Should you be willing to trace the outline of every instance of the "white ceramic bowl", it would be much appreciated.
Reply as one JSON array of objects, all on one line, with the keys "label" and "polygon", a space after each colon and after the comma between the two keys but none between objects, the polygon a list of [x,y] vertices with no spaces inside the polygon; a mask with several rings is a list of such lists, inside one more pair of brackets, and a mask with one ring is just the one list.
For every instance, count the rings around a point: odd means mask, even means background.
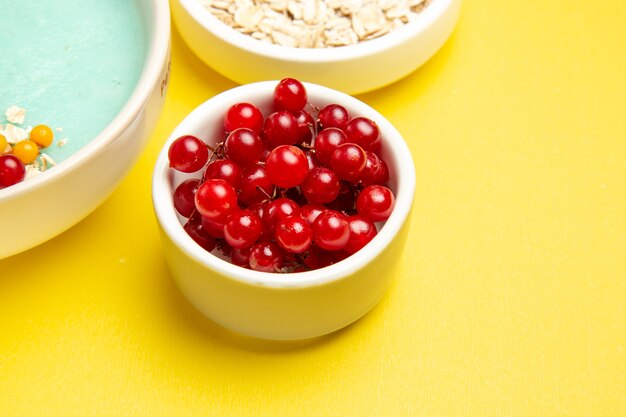
[{"label": "white ceramic bowl", "polygon": [[406,221],[413,202],[415,186],[415,172],[410,152],[400,133],[379,113],[359,100],[338,91],[305,82],[310,102],[320,107],[332,103],[342,104],[353,116],[360,115],[374,120],[380,128],[382,140],[382,156],[388,164],[390,172],[390,187],[395,193],[396,203],[393,213],[374,239],[360,251],[341,262],[318,270],[288,274],[265,273],[238,267],[207,252],[193,241],[184,230],[173,205],[172,195],[177,185],[187,178],[201,176],[202,170],[194,174],[183,174],[168,168],[168,148],[175,139],[186,134],[195,135],[213,146],[222,131],[223,116],[229,107],[238,102],[251,102],[258,106],[266,117],[270,111],[275,80],[241,86],[215,96],[191,112],[172,133],[160,154],[155,167],[153,181],[153,202],[156,215],[162,234],[165,257],[172,275],[185,296],[206,316],[225,327],[241,333],[267,339],[300,339],[322,335],[346,326],[361,317],[379,301],[394,275],[395,267],[402,255],[407,228]]},{"label": "white ceramic bowl", "polygon": [[135,89],[124,107],[109,125],[85,146],[57,166],[39,176],[0,190],[0,218],[2,222],[2,236],[10,236],[10,239],[0,238],[0,259],[29,249],[57,235],[74,225],[92,211],[109,196],[138,157],[158,119],[164,100],[169,74],[170,44],[170,14],[167,0],[136,0],[145,19],[148,50],[144,67]]},{"label": "white ceramic bowl", "polygon": [[171,4],[174,21],[183,38],[194,52],[207,64],[226,77],[243,84],[263,80],[291,77],[328,86],[352,94],[368,91],[387,85],[405,76],[426,62],[444,43],[451,34],[459,16],[461,0],[434,0],[410,23],[379,38],[351,46],[317,49],[284,47],[256,40],[235,30],[217,19],[197,0],[173,0]]}]

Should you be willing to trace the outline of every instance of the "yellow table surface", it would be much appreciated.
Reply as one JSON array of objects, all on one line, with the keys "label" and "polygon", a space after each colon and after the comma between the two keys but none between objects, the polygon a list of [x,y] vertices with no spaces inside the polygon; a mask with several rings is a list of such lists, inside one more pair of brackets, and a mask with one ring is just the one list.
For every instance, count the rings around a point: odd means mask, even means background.
[{"label": "yellow table surface", "polygon": [[406,137],[417,168],[417,187],[409,240],[402,258],[402,266],[387,296],[371,313],[347,329],[317,340],[294,343],[263,342],[235,335],[204,319],[180,294],[166,269],[150,198],[151,171],[160,148],[174,126],[198,104],[235,84],[202,65],[174,31],[171,83],[162,117],[146,151],[120,187],[98,210],[69,231],[39,247],[0,262],[0,416],[625,416],[626,412],[626,2],[545,0],[511,1],[467,0],[454,36],[428,64],[398,83],[359,97],[389,118]]}]

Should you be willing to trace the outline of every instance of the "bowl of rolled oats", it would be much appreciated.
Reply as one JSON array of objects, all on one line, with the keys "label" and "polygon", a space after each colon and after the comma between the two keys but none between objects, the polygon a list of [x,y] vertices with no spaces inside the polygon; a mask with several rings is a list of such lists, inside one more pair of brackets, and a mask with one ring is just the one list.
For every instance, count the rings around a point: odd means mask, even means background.
[{"label": "bowl of rolled oats", "polygon": [[[146,144],[163,106],[169,73],[170,21],[169,6],[167,0],[137,0],[126,2],[102,2],[98,0],[85,0],[79,3],[33,1],[5,12],[5,23],[0,30],[0,55],[15,58],[0,69],[2,92],[0,96],[0,217],[3,221],[0,236],[0,259],[20,253],[53,238],[83,219],[109,196],[133,165]],[[24,26],[30,27],[27,34],[22,30]]]},{"label": "bowl of rolled oats", "polygon": [[222,75],[242,84],[269,79],[279,79],[289,76],[324,85],[352,94],[361,93],[385,86],[411,73],[436,53],[452,33],[460,12],[461,0],[173,0],[171,4],[173,17],[180,34],[197,56]]}]

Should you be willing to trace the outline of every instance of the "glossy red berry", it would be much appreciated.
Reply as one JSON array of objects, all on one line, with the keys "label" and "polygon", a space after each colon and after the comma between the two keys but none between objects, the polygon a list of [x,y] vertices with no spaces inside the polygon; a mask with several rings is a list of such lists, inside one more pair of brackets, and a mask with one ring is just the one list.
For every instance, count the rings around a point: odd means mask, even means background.
[{"label": "glossy red berry", "polygon": [[327,208],[345,213],[350,214],[355,210],[355,189],[348,183],[344,181],[340,182],[339,194],[335,200],[330,203],[326,204]]},{"label": "glossy red berry", "polygon": [[343,251],[327,251],[313,245],[307,252],[307,254],[304,260],[304,265],[311,269],[318,269],[326,267],[334,264],[346,258],[349,254]]},{"label": "glossy red berry", "polygon": [[195,204],[194,197],[197,189],[200,183],[199,179],[189,179],[184,181],[175,189],[173,197],[174,205],[179,214],[188,219],[195,210]]},{"label": "glossy red berry", "polygon": [[303,109],[307,102],[307,93],[305,88],[301,82],[292,78],[285,78],[280,81],[275,88],[273,95],[274,106],[278,109],[284,109],[294,113]]},{"label": "glossy red berry", "polygon": [[25,176],[25,165],[16,157],[12,155],[2,155],[0,158],[0,189],[11,186],[22,181]]},{"label": "glossy red berry", "polygon": [[297,143],[299,136],[299,130],[298,123],[294,115],[288,111],[280,111],[270,114],[265,121],[262,134],[265,144],[271,149],[280,145],[291,145]]},{"label": "glossy red berry", "polygon": [[263,226],[260,217],[254,211],[244,209],[235,211],[229,215],[228,219],[224,226],[224,237],[227,243],[233,248],[241,249],[249,247],[259,239],[263,231]]},{"label": "glossy red berry", "polygon": [[320,204],[312,203],[303,205],[300,209],[300,216],[307,221],[310,225],[314,222],[318,215],[328,209],[324,205]]},{"label": "glossy red berry", "polygon": [[239,191],[239,200],[245,205],[249,205],[261,202],[268,199],[274,194],[274,186],[268,175],[266,168],[263,166],[255,165],[244,169],[243,171],[241,187]]},{"label": "glossy red berry", "polygon": [[378,184],[379,185],[386,185],[389,178],[389,175],[387,166],[374,152],[366,151],[367,158],[365,167],[361,173],[358,179],[363,186]]},{"label": "glossy red berry", "polygon": [[324,167],[319,167],[311,169],[301,185],[301,190],[309,203],[317,203],[324,204],[329,203],[336,199],[339,194],[340,187],[340,183],[338,178],[334,171]]},{"label": "glossy red berry", "polygon": [[362,190],[357,197],[356,206],[358,214],[373,222],[384,221],[391,215],[395,202],[395,198],[391,190],[385,186],[375,185],[371,185]]},{"label": "glossy red berry", "polygon": [[279,187],[286,188],[294,187],[300,185],[306,177],[308,172],[308,162],[306,156],[302,150],[297,147],[290,145],[280,145],[272,150],[266,160],[266,169],[272,183]]},{"label": "glossy red berry", "polygon": [[339,146],[333,151],[329,163],[329,165],[335,172],[340,179],[350,181],[358,179],[366,165],[367,157],[365,151],[358,145],[351,143],[346,143]]},{"label": "glossy red berry", "polygon": [[235,265],[242,267],[249,268],[249,262],[251,249],[249,248],[251,247],[238,249],[233,247],[230,252],[231,262]]},{"label": "glossy red berry", "polygon": [[315,155],[315,153],[310,151],[305,151],[305,154],[308,162],[309,170],[313,169],[315,167],[321,166],[321,162],[319,161]]},{"label": "glossy red berry", "polygon": [[237,194],[234,188],[227,182],[221,179],[210,179],[201,184],[198,188],[195,195],[195,204],[196,208],[202,216],[207,218],[215,222],[224,222],[230,213],[238,209],[237,200]]},{"label": "glossy red berry", "polygon": [[209,179],[222,179],[228,182],[236,189],[240,187],[242,179],[242,168],[234,162],[228,159],[220,159],[212,162],[207,166],[203,178],[204,182]]},{"label": "glossy red berry", "polygon": [[323,108],[319,111],[317,120],[320,125],[323,129],[325,128],[334,127],[339,129],[344,130],[350,119],[350,116],[348,112],[343,106],[336,104],[329,104]]},{"label": "glossy red berry", "polygon": [[375,237],[377,233],[377,230],[374,223],[359,215],[349,216],[348,219],[350,230],[350,236],[344,250],[351,254],[355,253],[361,249]]},{"label": "glossy red berry", "polygon": [[389,180],[389,170],[387,165],[385,161],[381,158],[380,159],[380,163],[379,170],[377,174],[375,184],[382,185],[386,185]]},{"label": "glossy red berry", "polygon": [[225,221],[214,221],[209,219],[205,217],[201,217],[202,226],[205,232],[215,238],[224,239],[224,231]]},{"label": "glossy red berry", "polygon": [[309,224],[306,220],[298,216],[290,216],[279,221],[276,225],[274,231],[274,236],[279,246],[287,252],[299,254],[305,252],[311,245],[313,237],[313,233]]},{"label": "glossy red berry", "polygon": [[345,215],[333,210],[327,210],[318,215],[312,226],[314,240],[316,245],[323,249],[334,251],[343,249],[349,240],[350,233],[349,224]]},{"label": "glossy red berry", "polygon": [[263,116],[260,110],[252,104],[243,102],[245,103],[238,103],[230,107],[227,111],[224,120],[224,130],[227,132],[231,132],[236,129],[241,128],[247,128],[260,135],[263,125]]},{"label": "glossy red berry", "polygon": [[184,229],[191,238],[199,245],[204,249],[209,252],[213,250],[216,246],[216,242],[215,238],[208,233],[204,228],[201,220],[201,216],[197,212],[191,216],[185,224]]},{"label": "glossy red berry", "polygon": [[365,117],[355,117],[350,120],[346,126],[345,131],[347,137],[347,141],[358,145],[365,149],[379,138],[379,128],[375,122]]},{"label": "glossy red berry", "polygon": [[231,132],[227,137],[224,143],[224,152],[227,158],[231,160],[240,166],[243,167],[257,163],[261,159],[264,148],[263,144],[258,134],[247,128],[240,128]]},{"label": "glossy red berry", "polygon": [[189,173],[198,171],[208,162],[209,154],[206,144],[196,137],[191,135],[186,135],[180,137],[173,141],[168,150],[169,163],[170,167],[182,172]]},{"label": "glossy red berry", "polygon": [[250,253],[249,262],[251,269],[264,272],[277,272],[283,267],[284,254],[283,250],[275,243],[270,241],[265,241],[254,244],[250,249]]},{"label": "glossy red berry", "polygon": [[315,122],[313,118],[310,113],[304,110],[300,110],[294,114],[295,116],[298,128],[298,136],[297,143],[300,144],[305,143],[309,144],[313,136]]},{"label": "glossy red berry", "polygon": [[338,146],[346,143],[346,136],[344,132],[337,128],[331,128],[333,127],[321,130],[315,138],[314,146],[316,158],[324,165],[328,165],[332,154]]},{"label": "glossy red berry", "polygon": [[279,220],[292,216],[300,216],[300,206],[294,201],[290,199],[281,197],[270,202],[265,207],[262,220],[272,232]]},{"label": "glossy red berry", "polygon": [[375,153],[379,158],[381,154],[382,144],[380,137],[379,138],[368,144],[364,149],[371,152]]}]

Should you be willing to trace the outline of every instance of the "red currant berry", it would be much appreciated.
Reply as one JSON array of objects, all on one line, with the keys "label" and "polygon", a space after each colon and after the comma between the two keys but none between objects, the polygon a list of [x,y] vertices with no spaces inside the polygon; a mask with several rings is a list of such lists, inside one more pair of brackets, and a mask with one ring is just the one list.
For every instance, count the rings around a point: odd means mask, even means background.
[{"label": "red currant berry", "polygon": [[25,165],[16,157],[12,155],[2,155],[0,158],[0,188],[8,187],[20,182],[24,180],[25,174]]},{"label": "red currant berry", "polygon": [[278,111],[269,115],[265,121],[262,135],[265,142],[268,147],[273,148],[280,145],[291,145],[297,143],[299,136],[299,132],[298,123],[294,115],[288,111]]},{"label": "red currant berry", "polygon": [[380,137],[379,138],[368,144],[364,149],[371,152],[375,153],[379,158],[381,154],[382,144]]},{"label": "red currant berry", "polygon": [[196,208],[202,216],[207,218],[215,222],[224,222],[230,213],[238,208],[237,201],[237,195],[235,189],[227,182],[221,179],[210,179],[201,184],[198,188],[195,195],[195,204]]},{"label": "red currant berry", "polygon": [[348,217],[348,219],[350,230],[350,237],[344,249],[348,253],[352,254],[357,252],[373,239],[377,235],[377,230],[373,222],[370,221],[358,215]]},{"label": "red currant berry", "polygon": [[305,219],[297,216],[291,216],[279,221],[276,225],[274,232],[274,234],[276,241],[281,248],[290,253],[295,253],[297,254],[305,252],[311,245],[313,236],[311,228]]},{"label": "red currant berry", "polygon": [[348,112],[344,107],[337,104],[330,104],[319,111],[318,116],[318,122],[324,130],[324,128],[334,127],[339,129],[344,130],[346,126],[350,119],[350,116]]},{"label": "red currant berry", "polygon": [[173,199],[174,205],[179,214],[184,217],[189,218],[195,209],[195,204],[194,197],[200,182],[198,179],[189,179],[184,181],[178,186],[174,192]]},{"label": "red currant berry", "polygon": [[376,177],[375,182],[375,184],[381,185],[385,185],[386,187],[388,180],[389,182],[389,170],[387,165],[385,161],[381,158],[378,159],[380,159],[380,163],[379,170]]},{"label": "red currant berry", "polygon": [[184,226],[184,229],[191,238],[199,245],[207,251],[211,251],[215,248],[216,244],[215,238],[209,234],[207,232],[204,228],[201,220],[201,216],[197,212],[191,216]]},{"label": "red currant berry", "polygon": [[228,159],[221,159],[211,162],[206,169],[203,178],[204,181],[211,179],[222,179],[228,182],[236,189],[240,187],[242,179],[242,168],[234,162]]},{"label": "red currant berry", "polygon": [[213,221],[205,217],[201,217],[202,226],[205,232],[211,236],[215,238],[224,239],[224,230],[225,222],[219,221]]},{"label": "red currant berry", "polygon": [[262,202],[272,196],[274,192],[274,186],[268,175],[265,167],[256,165],[244,168],[242,181],[239,195],[239,199],[244,205],[249,205]]},{"label": "red currant berry", "polygon": [[361,172],[357,180],[353,181],[353,183],[360,183],[365,186],[374,184],[373,179],[377,174],[380,168],[380,159],[374,153],[366,151],[366,163],[364,168]]},{"label": "red currant berry", "polygon": [[304,260],[304,265],[311,269],[318,269],[332,265],[346,258],[349,254],[343,251],[327,251],[319,248],[315,246],[311,246]]},{"label": "red currant berry", "polygon": [[265,210],[266,210],[267,204],[268,203],[253,203],[247,207],[247,209],[252,211],[257,214],[259,218],[263,219]]},{"label": "red currant berry", "polygon": [[358,145],[350,143],[346,143],[339,146],[332,153],[329,163],[330,167],[332,168],[340,179],[351,181],[357,179],[366,165],[367,157],[365,151]]},{"label": "red currant berry", "polygon": [[323,249],[334,251],[343,249],[349,240],[350,234],[349,224],[345,215],[333,210],[327,210],[318,215],[312,226],[314,240],[316,245]]},{"label": "red currant berry", "polygon": [[205,143],[196,137],[190,135],[186,135],[180,137],[173,141],[168,150],[169,164],[170,167],[182,172],[189,173],[197,171],[204,167],[209,157],[208,149]]},{"label": "red currant berry", "polygon": [[250,249],[250,253],[249,262],[251,269],[264,272],[277,272],[283,267],[284,253],[280,247],[276,243],[267,241],[254,244]]},{"label": "red currant berry", "polygon": [[374,152],[366,151],[367,158],[366,165],[359,178],[361,185],[366,186],[375,184],[382,185],[386,185],[389,175],[387,166]]},{"label": "red currant berry", "polygon": [[322,164],[327,165],[330,161],[331,156],[335,149],[346,142],[346,136],[344,132],[336,128],[328,128],[319,132],[314,143],[315,154],[317,158]]},{"label": "red currant berry", "polygon": [[266,168],[271,181],[278,187],[289,188],[300,185],[306,177],[308,172],[308,162],[306,156],[302,150],[292,145],[280,145],[271,151],[266,161]]},{"label": "red currant berry", "polygon": [[263,230],[263,226],[260,218],[257,214],[250,210],[239,210],[230,214],[224,228],[224,236],[227,243],[233,248],[241,249],[249,247],[257,241],[261,235]]},{"label": "red currant berry", "polygon": [[357,197],[356,206],[358,214],[373,222],[376,222],[386,220],[392,213],[395,202],[395,198],[391,190],[385,186],[375,185],[371,185],[362,190]]},{"label": "red currant berry", "polygon": [[310,170],[316,167],[321,166],[321,163],[317,158],[313,152],[309,151],[305,151],[305,154],[308,162],[309,170]]},{"label": "red currant berry", "polygon": [[347,137],[347,141],[358,145],[365,149],[379,138],[379,128],[375,122],[365,117],[356,117],[351,119],[346,126],[345,131]]},{"label": "red currant berry", "polygon": [[260,240],[271,240],[273,236],[273,231],[265,221],[265,213],[267,209],[268,203],[263,202],[261,203],[255,203],[247,207],[247,209],[252,211],[258,215],[262,222],[262,232]]},{"label": "red currant berry", "polygon": [[344,181],[340,181],[339,195],[335,200],[330,203],[326,204],[327,208],[338,211],[346,213],[350,213],[354,211],[355,207],[355,191],[350,184]]},{"label": "red currant berry", "polygon": [[286,78],[281,80],[275,88],[273,96],[274,105],[278,109],[285,109],[294,113],[303,109],[307,102],[307,93],[305,88],[301,82],[292,78]]},{"label": "red currant berry", "polygon": [[301,185],[301,189],[307,200],[311,203],[317,203],[324,204],[329,203],[336,199],[339,194],[340,186],[339,180],[333,171],[324,167],[317,167],[310,171]]},{"label": "red currant berry", "polygon": [[246,268],[250,267],[249,266],[250,252],[251,252],[250,247],[246,248],[239,249],[233,247],[230,252],[231,262],[235,265]]},{"label": "red currant berry", "polygon": [[224,120],[224,128],[226,132],[231,132],[236,129],[241,128],[247,128],[260,135],[263,125],[263,116],[260,110],[252,104],[248,103],[237,103],[229,108],[226,113]]},{"label": "red currant berry", "polygon": [[243,167],[257,163],[261,159],[264,148],[263,144],[258,134],[247,128],[240,128],[231,132],[227,137],[224,143],[224,152],[228,159]]},{"label": "red currant berry", "polygon": [[310,225],[314,222],[318,215],[327,210],[327,209],[324,205],[312,203],[303,205],[300,209],[300,216],[306,220]]},{"label": "red currant berry", "polygon": [[297,203],[290,199],[281,197],[268,203],[263,214],[263,221],[272,232],[272,234],[276,224],[281,220],[288,217],[300,215],[300,207]]},{"label": "red currant berry", "polygon": [[310,113],[304,110],[301,110],[294,114],[295,116],[298,128],[298,136],[297,143],[310,143],[313,136],[315,122],[313,118]]}]

